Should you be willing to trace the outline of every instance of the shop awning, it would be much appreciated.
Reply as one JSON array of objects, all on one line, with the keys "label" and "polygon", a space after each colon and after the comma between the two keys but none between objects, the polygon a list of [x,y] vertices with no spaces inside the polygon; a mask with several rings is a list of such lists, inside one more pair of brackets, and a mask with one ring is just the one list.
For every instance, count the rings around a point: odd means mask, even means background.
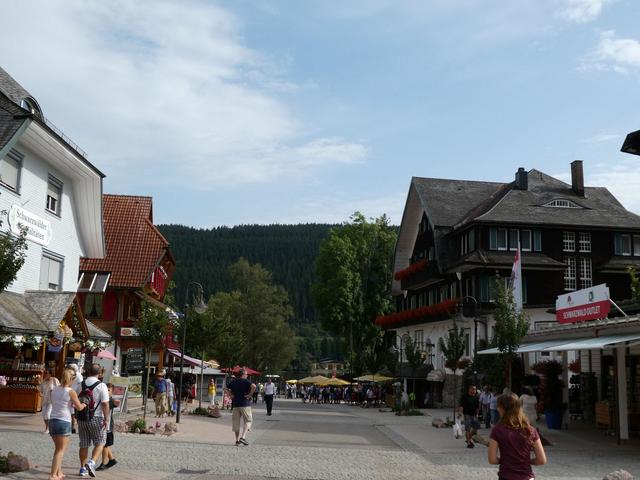
[{"label": "shop awning", "polygon": [[[189,355],[184,355],[184,362],[189,365],[196,367],[200,367],[202,365],[206,367],[210,366],[208,362],[188,356]],[[182,357],[181,352],[177,350],[169,348],[168,351],[171,355],[179,359]]]},{"label": "shop awning", "polygon": [[[540,351],[548,351],[548,349],[564,344],[569,342],[566,340],[550,340],[546,341],[540,342],[521,344],[517,350],[517,353],[528,353]],[[501,353],[497,347],[488,349],[477,352],[479,354],[496,354]]]},{"label": "shop awning", "polygon": [[599,337],[593,337],[581,339],[577,339],[570,342],[565,341],[563,344],[545,349],[547,351],[564,351],[583,350],[602,349],[614,346],[621,343],[637,340],[640,340],[640,332],[636,333],[603,336]]},{"label": "shop awning", "polygon": [[[603,336],[578,339],[552,340],[541,342],[523,344],[518,348],[517,353],[526,353],[546,351],[551,352],[585,350],[602,349],[614,346],[621,343],[640,340],[640,332],[636,333]],[[496,354],[500,353],[498,348],[493,348],[480,351],[477,354]]]}]

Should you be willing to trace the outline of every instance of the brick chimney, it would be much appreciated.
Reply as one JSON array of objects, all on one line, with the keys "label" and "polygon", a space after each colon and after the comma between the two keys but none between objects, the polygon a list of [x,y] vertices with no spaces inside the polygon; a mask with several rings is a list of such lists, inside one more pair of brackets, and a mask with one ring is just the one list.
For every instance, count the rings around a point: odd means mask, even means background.
[{"label": "brick chimney", "polygon": [[521,166],[515,174],[515,185],[516,189],[523,190],[528,190],[528,172]]},{"label": "brick chimney", "polygon": [[579,160],[574,160],[576,161],[571,162],[571,177],[572,189],[576,194],[580,196],[584,196],[585,191],[584,186],[583,161]]}]

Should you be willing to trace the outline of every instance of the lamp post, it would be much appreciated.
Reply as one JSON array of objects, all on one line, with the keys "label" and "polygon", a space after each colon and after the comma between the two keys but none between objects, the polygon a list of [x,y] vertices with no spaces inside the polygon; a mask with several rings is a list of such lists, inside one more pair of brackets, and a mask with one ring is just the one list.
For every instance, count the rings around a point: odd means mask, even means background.
[{"label": "lamp post", "polygon": [[[184,359],[186,344],[186,331],[188,316],[189,304],[185,304],[185,312],[183,320],[181,356],[179,382],[177,404],[176,423],[180,423],[181,405],[183,379]],[[196,292],[193,298],[193,307],[196,313],[203,313],[206,309],[206,305],[203,301],[203,288],[201,284],[196,282],[190,282],[187,287],[186,297],[189,302],[189,289],[192,285],[196,287]]]},{"label": "lamp post", "polygon": [[640,155],[640,130],[632,132],[627,135],[621,149],[622,152],[636,155]]}]

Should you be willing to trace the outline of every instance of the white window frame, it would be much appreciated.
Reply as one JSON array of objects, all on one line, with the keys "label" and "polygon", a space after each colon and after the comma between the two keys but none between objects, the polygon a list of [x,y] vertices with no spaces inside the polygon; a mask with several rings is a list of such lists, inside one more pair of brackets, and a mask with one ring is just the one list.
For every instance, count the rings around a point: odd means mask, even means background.
[{"label": "white window frame", "polygon": [[[619,234],[620,238],[620,243],[621,249],[617,254],[617,255],[624,256],[631,256],[632,254],[632,235],[630,234]],[[624,240],[626,239],[628,243],[628,248],[626,251],[624,248]]]},{"label": "white window frame", "polygon": [[578,251],[582,253],[591,253],[592,249],[591,236],[591,232],[578,232]]},{"label": "white window frame", "polygon": [[[93,272],[82,272],[79,279],[78,283],[77,292],[96,293],[105,293],[110,277],[111,273]],[[84,280],[90,281],[90,286],[87,288],[80,288]],[[97,282],[105,277],[106,275],[106,279],[102,288],[99,288],[100,282]]]},{"label": "white window frame", "polygon": [[519,239],[519,230],[517,229],[509,229],[508,238],[508,247],[510,251],[514,251],[517,250]]},{"label": "white window frame", "polygon": [[565,257],[565,262],[567,266],[564,271],[564,291],[574,291],[577,289],[576,278],[576,257]]},{"label": "white window frame", "polygon": [[576,243],[575,232],[567,231],[563,231],[563,252],[576,252]]},{"label": "white window frame", "polygon": [[633,256],[640,256],[640,235],[633,235],[632,244],[633,252]]},{"label": "white window frame", "polygon": [[[532,231],[528,229],[524,229],[526,230],[521,230],[520,235],[520,240],[521,250],[527,252],[529,252],[533,250],[533,238]],[[529,247],[525,249],[523,238],[528,238]]]},{"label": "white window frame", "polygon": [[589,288],[593,286],[593,274],[592,263],[591,258],[587,257],[582,257],[579,259],[580,275],[580,285],[581,289]]},{"label": "white window frame", "polygon": [[[496,237],[496,249],[499,251],[507,251],[508,247],[508,229],[504,228],[497,228]],[[503,247],[500,246],[500,242],[501,232],[503,233],[504,245]]]},{"label": "white window frame", "polygon": [[[64,277],[64,257],[44,249],[42,252],[39,286],[42,291],[43,287],[43,269],[46,264],[47,270],[47,277],[46,288],[43,290],[54,291],[61,291]],[[59,264],[58,281],[55,288],[50,287],[52,284],[49,277],[49,267],[51,262],[55,262]]]},{"label": "white window frame", "polygon": [[[62,182],[52,175],[49,175],[48,179],[47,188],[46,202],[45,209],[48,212],[61,217],[61,206],[63,190],[63,182]],[[58,195],[57,199],[49,194],[49,190],[53,190]],[[55,202],[52,207],[52,201]]]},{"label": "white window frame", "polygon": [[20,195],[20,188],[22,171],[23,165],[24,155],[15,149],[11,149],[4,158],[0,159],[0,163],[6,163],[7,159],[15,162],[17,171],[16,178],[16,185],[14,186],[9,183],[4,182],[0,177],[0,184],[4,187],[13,192]]}]

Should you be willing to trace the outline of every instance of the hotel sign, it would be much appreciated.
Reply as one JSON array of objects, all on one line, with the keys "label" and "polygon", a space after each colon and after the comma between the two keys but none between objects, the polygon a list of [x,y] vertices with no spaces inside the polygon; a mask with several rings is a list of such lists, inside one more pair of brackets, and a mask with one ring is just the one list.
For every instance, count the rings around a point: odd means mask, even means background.
[{"label": "hotel sign", "polygon": [[22,227],[27,229],[26,239],[44,246],[48,246],[51,240],[52,234],[52,230],[50,222],[32,213],[18,205],[12,205],[9,214],[9,223],[11,232],[16,235],[20,234]]},{"label": "hotel sign", "polygon": [[556,303],[556,318],[559,323],[573,323],[583,321],[606,318],[610,311],[609,290],[605,283],[585,289],[558,296]]}]

